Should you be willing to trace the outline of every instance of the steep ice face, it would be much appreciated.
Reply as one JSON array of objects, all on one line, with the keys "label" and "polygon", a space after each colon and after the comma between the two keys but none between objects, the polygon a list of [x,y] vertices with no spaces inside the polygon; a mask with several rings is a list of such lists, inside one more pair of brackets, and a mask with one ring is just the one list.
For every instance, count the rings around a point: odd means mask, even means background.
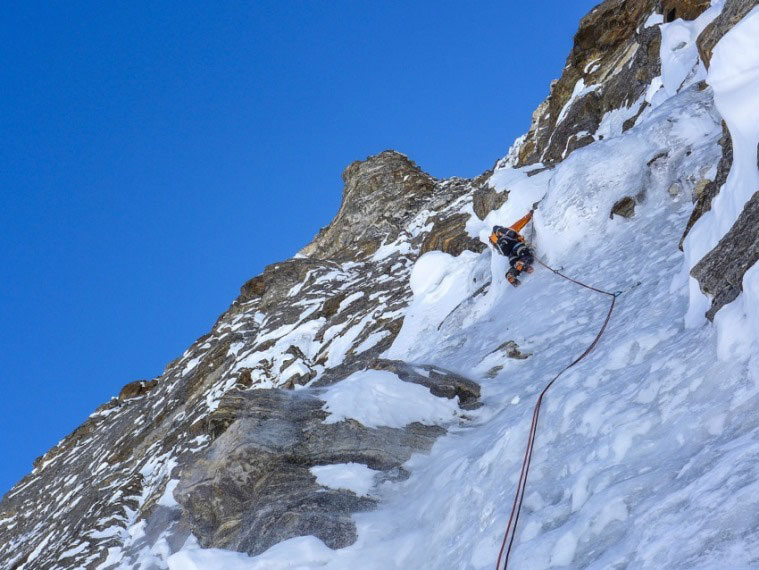
[{"label": "steep ice face", "polygon": [[[744,357],[720,363],[713,329],[683,326],[689,299],[677,243],[692,206],[688,195],[668,192],[674,180],[686,185],[714,168],[719,158],[720,117],[712,105],[711,92],[691,87],[662,100],[640,118],[635,128],[578,150],[552,170],[531,176],[507,166],[493,173],[493,184],[510,190],[509,201],[483,221],[469,220],[468,232],[484,237],[493,223],[512,223],[536,200],[544,197],[534,221],[536,253],[572,276],[607,290],[632,288],[621,296],[610,326],[595,351],[551,388],[544,406],[511,564],[517,568],[739,568],[757,564],[759,531],[759,423],[751,412],[759,402],[759,369]],[[485,405],[435,443],[429,455],[415,455],[406,465],[411,474],[407,481],[381,484],[372,491],[382,499],[376,511],[356,515],[359,541],[347,548],[303,558],[308,539],[290,539],[256,558],[246,558],[244,568],[276,567],[291,558],[306,568],[493,568],[511,506],[535,399],[545,382],[591,343],[606,313],[607,301],[539,267],[518,290],[503,284],[504,259],[489,252],[454,257],[434,252],[420,257],[411,273],[412,300],[402,328],[386,356],[445,367],[480,381]],[[623,195],[637,198],[634,218],[609,218],[610,205]],[[196,568],[206,551],[189,549],[169,560],[171,569]],[[512,340],[528,358],[511,358],[499,349]],[[491,279],[487,292],[467,300],[476,289]]]}]

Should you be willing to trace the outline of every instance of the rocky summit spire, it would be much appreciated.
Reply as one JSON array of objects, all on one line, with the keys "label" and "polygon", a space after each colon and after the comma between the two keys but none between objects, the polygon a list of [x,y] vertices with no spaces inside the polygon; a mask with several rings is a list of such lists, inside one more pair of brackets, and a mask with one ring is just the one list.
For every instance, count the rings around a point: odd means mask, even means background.
[{"label": "rocky summit spire", "polygon": [[404,155],[392,150],[387,150],[361,161],[354,162],[345,169],[342,176],[345,184],[341,206],[333,221],[318,233],[314,240],[300,251],[302,255],[325,259],[330,258],[343,259],[358,258],[375,253],[384,242],[391,243],[396,240],[409,217],[418,214],[420,206],[432,196],[436,188],[435,180]]}]

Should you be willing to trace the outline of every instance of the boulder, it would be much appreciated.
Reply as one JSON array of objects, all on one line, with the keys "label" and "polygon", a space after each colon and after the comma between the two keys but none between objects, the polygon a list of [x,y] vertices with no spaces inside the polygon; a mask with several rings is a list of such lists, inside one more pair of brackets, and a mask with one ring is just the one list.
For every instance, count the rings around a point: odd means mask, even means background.
[{"label": "boulder", "polygon": [[634,216],[636,203],[634,197],[626,196],[616,202],[611,209],[610,216],[613,220],[614,215],[618,215],[625,218],[630,218]]},{"label": "boulder", "polygon": [[487,246],[477,239],[470,237],[464,228],[470,216],[463,213],[444,218],[436,217],[433,222],[433,227],[422,244],[420,254],[436,250],[442,251],[456,256],[467,250],[479,253]]},{"label": "boulder", "polygon": [[118,396],[118,401],[123,402],[130,399],[136,398],[143,395],[154,388],[159,384],[157,379],[150,380],[152,381],[139,380],[126,384],[121,390]]},{"label": "boulder", "polygon": [[523,353],[517,343],[512,340],[510,340],[503,343],[496,349],[492,352],[500,352],[504,354],[509,358],[523,360],[528,358],[533,355],[530,353]]},{"label": "boulder", "polygon": [[498,192],[490,186],[484,186],[477,189],[473,194],[473,209],[475,213],[480,220],[484,220],[489,213],[501,207],[508,199],[509,191]]},{"label": "boulder", "polygon": [[239,372],[237,379],[236,386],[242,389],[247,388],[252,386],[252,377],[250,368],[242,368]]}]

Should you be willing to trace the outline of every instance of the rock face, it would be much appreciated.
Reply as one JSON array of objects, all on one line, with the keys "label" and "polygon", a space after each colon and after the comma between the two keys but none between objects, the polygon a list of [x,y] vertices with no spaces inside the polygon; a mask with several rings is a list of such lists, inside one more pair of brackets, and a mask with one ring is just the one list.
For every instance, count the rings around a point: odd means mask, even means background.
[{"label": "rock face", "polygon": [[[434,179],[422,171],[404,155],[394,151],[385,151],[362,162],[357,161],[348,166],[343,173],[344,187],[341,207],[332,223],[318,234],[311,244],[301,250],[302,254],[310,257],[340,259],[353,257],[356,248],[368,255],[374,253],[384,242],[391,243],[396,239],[404,218],[419,211],[418,207],[433,194],[436,186]],[[354,251],[348,252],[352,245]]]},{"label": "rock face", "polygon": [[[313,466],[352,462],[363,464],[377,471],[376,480],[397,480],[408,475],[402,466],[414,452],[427,451],[438,436],[446,431],[440,427],[413,423],[402,429],[385,427],[368,428],[353,419],[324,424],[327,415],[316,391],[251,390],[224,395],[219,407],[209,418],[209,429],[216,439],[184,473],[175,495],[190,519],[192,531],[204,544],[257,554],[276,543],[294,536],[315,535],[332,548],[343,547],[355,542],[356,530],[350,514],[374,507],[375,499],[320,486],[309,470]],[[401,362],[377,361],[374,368],[395,371],[402,380],[425,385],[435,395],[446,398],[459,397],[463,408],[475,406],[480,386],[450,373],[428,369],[426,377]],[[343,378],[332,378],[330,383],[338,383]]]},{"label": "rock face", "polygon": [[663,0],[661,3],[661,13],[663,14],[665,22],[670,22],[676,19],[681,18],[685,20],[694,20],[705,10],[710,6],[710,0]]},{"label": "rock face", "polygon": [[596,140],[595,134],[605,112],[629,106],[631,117],[639,112],[643,102],[641,98],[653,78],[660,74],[659,49],[662,39],[657,27],[644,28],[642,24],[659,4],[654,0],[606,0],[582,19],[562,76],[552,84],[549,96],[534,113],[531,127],[519,149],[517,164],[521,166],[541,162],[550,165],[562,160],[574,150]]},{"label": "rock face", "polygon": [[146,381],[144,380],[139,380],[128,384],[123,387],[119,394],[118,399],[120,402],[141,396],[157,386],[157,380]]},{"label": "rock face", "polygon": [[499,192],[488,186],[476,189],[473,195],[473,209],[478,218],[482,220],[491,212],[501,207],[508,199],[508,191]]},{"label": "rock face", "polygon": [[455,256],[467,250],[471,251],[480,252],[484,250],[486,246],[478,240],[469,236],[464,229],[470,215],[463,213],[443,220],[437,218],[433,219],[433,225],[429,235],[422,245],[421,254],[431,251],[437,250],[445,252]]},{"label": "rock face", "polygon": [[683,242],[694,225],[702,215],[710,210],[712,201],[724,184],[733,162],[733,153],[732,144],[729,133],[725,124],[722,124],[723,134],[719,142],[722,149],[722,153],[714,180],[708,181],[697,194],[694,208],[688,221],[682,237],[679,243],[680,250],[683,250]]},{"label": "rock face", "polygon": [[[742,281],[745,273],[759,258],[759,193],[755,193],[747,203],[733,226],[712,250],[693,267],[690,273],[699,283],[702,291],[712,297],[712,303],[705,316],[711,321],[721,308],[736,299],[742,290]],[[726,0],[722,12],[703,31],[696,40],[699,54],[707,68],[711,60],[713,48],[726,33],[758,4],[759,0]],[[733,146],[727,126],[723,123],[723,134],[720,142],[722,153],[715,178],[704,186],[698,197],[680,243],[681,250],[684,240],[693,226],[703,214],[711,209],[713,199],[720,191],[726,181],[733,162]]]},{"label": "rock face", "polygon": [[712,305],[705,315],[711,320],[722,307],[736,299],[742,290],[742,279],[747,270],[759,260],[759,192],[756,192],[746,204],[738,219],[728,233],[723,237],[715,248],[711,251],[691,270],[691,274],[699,283],[703,292],[713,296]]}]

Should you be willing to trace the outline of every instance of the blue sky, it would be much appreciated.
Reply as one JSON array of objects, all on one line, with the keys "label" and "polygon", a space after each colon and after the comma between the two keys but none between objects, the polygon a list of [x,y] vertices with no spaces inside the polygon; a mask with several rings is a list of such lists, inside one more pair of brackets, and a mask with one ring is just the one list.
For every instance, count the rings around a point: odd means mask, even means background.
[{"label": "blue sky", "polygon": [[265,265],[291,256],[331,219],[340,204],[342,170],[348,163],[391,147],[405,153],[433,176],[474,176],[488,169],[528,127],[531,113],[547,93],[550,80],[560,75],[578,22],[597,2],[549,0],[542,2],[288,2],[25,2],[4,6],[0,60],[0,263],[4,276],[0,294],[0,458],[0,495],[31,469],[32,460],[58,442],[129,381],[156,376],[196,338],[207,332],[247,279],[261,272]]}]

